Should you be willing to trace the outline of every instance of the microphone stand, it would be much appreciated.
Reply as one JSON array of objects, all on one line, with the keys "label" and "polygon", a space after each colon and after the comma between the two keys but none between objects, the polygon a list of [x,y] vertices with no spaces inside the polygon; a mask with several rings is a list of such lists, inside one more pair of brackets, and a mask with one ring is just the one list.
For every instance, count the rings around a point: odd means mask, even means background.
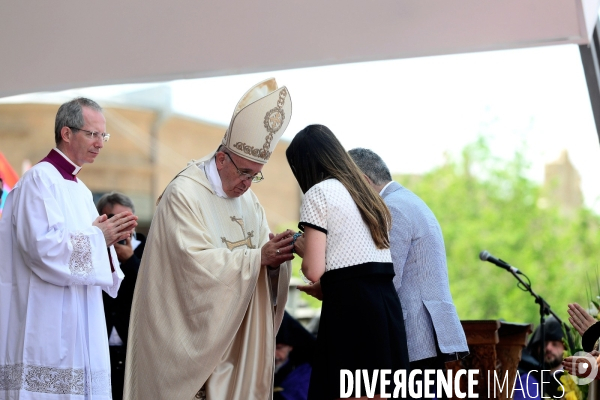
[{"label": "microphone stand", "polygon": [[[532,289],[530,284],[525,282],[513,269],[507,269],[519,282],[535,299],[535,303],[539,304],[540,322],[540,330],[542,342],[542,345],[539,357],[540,367],[543,371],[545,364],[545,351],[546,347],[545,332],[545,316],[550,314],[555,317],[562,327],[563,323],[562,320],[552,311],[549,304],[540,296],[535,293]],[[540,374],[542,373],[540,370]]]}]

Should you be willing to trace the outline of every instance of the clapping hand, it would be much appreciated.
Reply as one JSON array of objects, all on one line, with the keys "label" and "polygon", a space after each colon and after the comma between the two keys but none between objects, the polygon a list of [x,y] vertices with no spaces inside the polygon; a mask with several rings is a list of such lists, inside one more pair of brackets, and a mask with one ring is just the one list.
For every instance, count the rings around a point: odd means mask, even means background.
[{"label": "clapping hand", "polygon": [[108,218],[105,213],[96,218],[96,220],[91,224],[101,229],[104,235],[107,247],[112,245],[121,240],[124,240],[131,236],[137,224],[138,217],[129,211],[125,211]]},{"label": "clapping hand", "polygon": [[569,322],[578,332],[582,336],[589,327],[597,322],[597,320],[586,312],[578,303],[573,303],[568,305]]}]

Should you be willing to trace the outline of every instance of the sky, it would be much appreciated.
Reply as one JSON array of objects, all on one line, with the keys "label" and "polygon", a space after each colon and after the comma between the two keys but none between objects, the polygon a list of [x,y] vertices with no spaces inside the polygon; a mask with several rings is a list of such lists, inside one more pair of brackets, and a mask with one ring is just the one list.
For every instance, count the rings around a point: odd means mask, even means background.
[{"label": "sky", "polygon": [[[327,124],[346,148],[363,147],[371,148],[385,160],[393,173],[424,173],[443,163],[446,154],[457,155],[464,146],[482,135],[488,138],[493,154],[510,159],[518,149],[523,149],[531,164],[529,178],[543,182],[545,163],[555,160],[563,149],[567,150],[571,160],[580,174],[586,204],[600,212],[600,187],[596,178],[600,169],[600,145],[593,118],[579,52],[577,45],[556,46],[340,65],[201,79],[165,82],[172,90],[172,108],[174,112],[217,123],[227,125],[237,101],[253,84],[270,77],[275,77],[280,85],[287,86],[292,100],[293,114],[284,138],[291,140],[294,134],[310,123]],[[81,94],[101,101],[119,93],[148,87],[153,85],[122,85],[72,90],[62,93],[66,98]]]}]

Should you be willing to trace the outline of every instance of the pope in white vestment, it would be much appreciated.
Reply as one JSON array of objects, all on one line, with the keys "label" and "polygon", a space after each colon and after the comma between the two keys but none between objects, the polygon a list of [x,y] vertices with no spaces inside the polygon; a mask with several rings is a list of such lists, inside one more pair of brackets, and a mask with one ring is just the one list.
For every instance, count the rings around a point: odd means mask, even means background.
[{"label": "pope in white vestment", "polygon": [[[80,168],[56,147],[47,157],[24,174],[7,197],[3,217],[0,221],[0,399],[33,399],[56,400],[79,399],[107,400],[111,398],[109,353],[101,290],[105,291],[115,298],[123,276],[113,248],[109,252],[103,230],[92,224],[99,218],[90,191],[76,175]],[[67,139],[84,145],[80,153],[93,160],[94,155],[85,154],[88,148],[101,148],[104,137],[86,138],[84,133],[68,128]],[[84,115],[99,115],[99,111],[86,109]]]},{"label": "pope in white vestment", "polygon": [[[265,248],[274,246],[276,238],[271,239],[264,210],[249,186],[261,178],[260,169],[268,159],[291,117],[291,102],[286,87],[278,89],[272,79],[255,86],[240,102],[219,151],[191,164],[168,185],[159,202],[151,227],[139,272],[130,321],[124,399],[134,400],[156,399],[263,400],[272,399],[275,347],[275,337],[283,316],[290,276],[291,239],[280,239],[279,247],[271,249],[278,263],[265,263]],[[273,117],[272,125],[268,125],[269,116]]]}]

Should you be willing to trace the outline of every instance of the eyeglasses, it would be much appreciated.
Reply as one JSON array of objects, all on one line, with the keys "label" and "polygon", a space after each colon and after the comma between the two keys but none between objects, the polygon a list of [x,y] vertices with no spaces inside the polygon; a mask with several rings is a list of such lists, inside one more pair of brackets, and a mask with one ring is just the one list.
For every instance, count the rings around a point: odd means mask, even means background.
[{"label": "eyeglasses", "polygon": [[88,137],[93,139],[95,140],[101,137],[103,142],[107,142],[110,138],[110,134],[105,132],[103,133],[92,131],[85,130],[80,128],[68,127],[72,130],[81,131],[85,132]]},{"label": "eyeglasses", "polygon": [[261,171],[260,171],[254,175],[251,175],[247,173],[242,172],[237,166],[231,157],[228,153],[224,152],[229,158],[233,164],[242,180],[250,180],[254,183],[258,183],[262,181],[264,178]]}]

